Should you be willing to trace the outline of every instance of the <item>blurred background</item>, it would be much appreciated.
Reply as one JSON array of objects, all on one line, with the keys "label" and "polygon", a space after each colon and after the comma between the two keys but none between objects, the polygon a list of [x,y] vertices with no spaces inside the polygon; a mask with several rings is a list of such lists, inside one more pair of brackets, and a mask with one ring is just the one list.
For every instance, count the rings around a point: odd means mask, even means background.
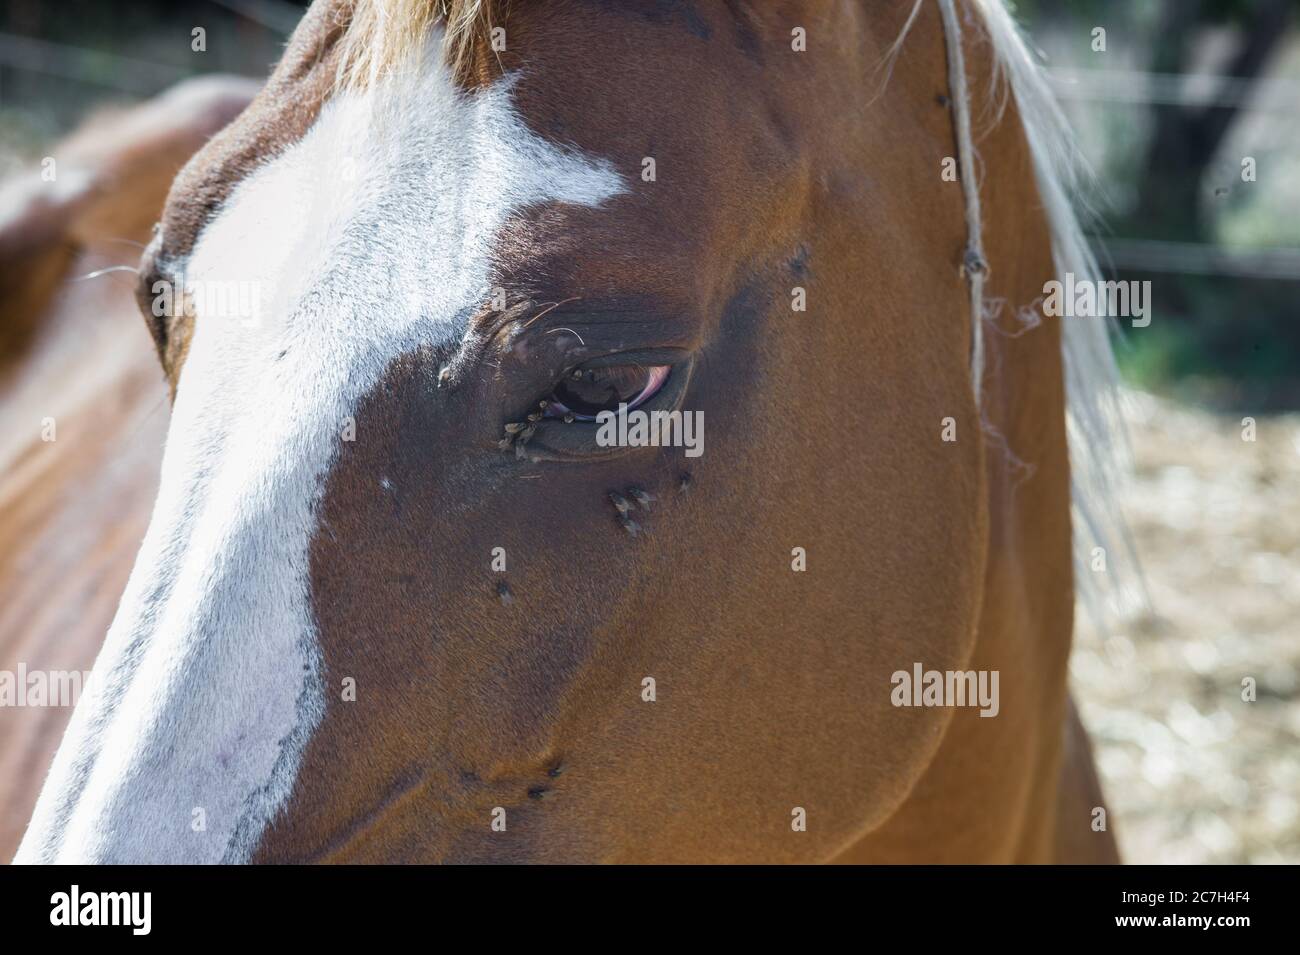
[{"label": "blurred background", "polygon": [[[1094,744],[1124,857],[1131,862],[1300,863],[1300,372],[1300,0],[1020,0],[1019,11],[1050,66],[1052,82],[1097,176],[1096,248],[1118,278],[1152,282],[1152,321],[1147,328],[1127,329],[1116,353],[1128,384],[1134,476],[1122,499],[1152,600],[1149,611],[1129,611],[1103,635],[1081,614],[1071,678]],[[1256,680],[1256,701],[1242,700],[1242,680]],[[1243,160],[1253,159],[1254,181],[1243,181]]]},{"label": "blurred background", "polygon": [[[1130,392],[1134,476],[1123,501],[1151,593],[1151,609],[1128,612],[1103,634],[1081,617],[1071,677],[1093,739],[1122,851],[1132,862],[1300,862],[1300,277],[1300,0],[1019,0],[1017,11],[1048,62],[1052,81],[1097,173],[1095,240],[1103,260],[1120,278],[1152,281],[1152,322],[1124,333],[1118,355]],[[305,4],[281,0],[62,0],[0,0],[0,176],[38,161],[52,143],[96,111],[150,97],[184,77],[211,71],[265,77]],[[1254,703],[1241,700],[1246,677],[1258,686]],[[202,51],[193,50],[196,27],[204,29]],[[1247,158],[1255,178],[1242,180]]]}]

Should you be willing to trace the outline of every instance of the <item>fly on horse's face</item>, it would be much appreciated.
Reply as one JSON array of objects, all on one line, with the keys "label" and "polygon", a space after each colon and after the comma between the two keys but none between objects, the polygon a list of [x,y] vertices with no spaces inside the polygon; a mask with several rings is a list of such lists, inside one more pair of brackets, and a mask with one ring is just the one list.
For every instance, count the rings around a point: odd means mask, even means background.
[{"label": "fly on horse's face", "polygon": [[[946,417],[962,436],[980,434],[970,380],[967,288],[948,263],[967,235],[961,202],[936,179],[952,140],[939,19],[927,9],[882,98],[880,65],[911,4],[875,16],[856,6],[519,3],[508,14],[505,51],[479,53],[463,76],[447,67],[438,40],[354,88],[334,88],[350,3],[317,0],[259,100],[180,174],[143,267],[146,307],[163,282],[194,291],[192,314],[148,318],[175,395],[160,498],[123,602],[23,848],[26,859],[116,861],[816,860],[832,857],[895,813],[933,758],[953,711],[891,706],[889,675],[912,664],[959,669],[970,659],[981,607],[989,522],[982,442],[938,440]],[[620,401],[700,413],[708,436],[699,458],[678,447],[601,447],[591,415]],[[247,289],[248,314],[205,313],[204,286]],[[816,36],[816,51],[792,51],[793,26]],[[1039,558],[1068,567],[1068,538]],[[807,810],[807,831],[790,825],[795,807]]]}]

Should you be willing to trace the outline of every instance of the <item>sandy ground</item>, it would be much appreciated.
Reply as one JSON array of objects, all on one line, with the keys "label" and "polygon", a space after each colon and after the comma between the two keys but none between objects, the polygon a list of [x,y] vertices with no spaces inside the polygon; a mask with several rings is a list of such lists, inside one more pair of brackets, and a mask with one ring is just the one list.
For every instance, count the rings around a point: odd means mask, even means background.
[{"label": "sandy ground", "polygon": [[[1123,498],[1155,611],[1124,614],[1105,637],[1080,614],[1078,639],[1071,667],[1073,685],[1094,744],[1124,861],[1150,863],[1300,863],[1300,497],[1300,415],[1258,417],[1255,442],[1243,440],[1242,417],[1213,414],[1135,394],[1131,427],[1135,475]],[[1242,701],[1244,679],[1256,681],[1256,701]]]}]

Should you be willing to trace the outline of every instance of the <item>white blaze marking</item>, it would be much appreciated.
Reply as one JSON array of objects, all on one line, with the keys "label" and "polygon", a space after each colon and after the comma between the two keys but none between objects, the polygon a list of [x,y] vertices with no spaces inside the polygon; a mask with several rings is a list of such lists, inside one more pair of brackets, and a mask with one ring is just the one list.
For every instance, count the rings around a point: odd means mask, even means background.
[{"label": "white blaze marking", "polygon": [[[73,715],[16,861],[183,862],[245,861],[293,787],[304,747],[324,713],[321,662],[310,601],[309,546],[316,526],[315,509],[345,421],[398,355],[459,338],[468,308],[486,299],[493,242],[508,214],[533,203],[556,201],[594,205],[623,190],[610,166],[559,150],[530,132],[510,107],[507,83],[470,95],[458,94],[441,66],[415,70],[389,87],[330,101],[306,137],[242,182],[201,236],[186,270],[185,280],[258,282],[260,312],[255,321],[200,315],[179,387],[163,462],[161,490],[144,543],[96,667],[97,678]],[[205,810],[206,832],[190,828],[197,808]]]}]

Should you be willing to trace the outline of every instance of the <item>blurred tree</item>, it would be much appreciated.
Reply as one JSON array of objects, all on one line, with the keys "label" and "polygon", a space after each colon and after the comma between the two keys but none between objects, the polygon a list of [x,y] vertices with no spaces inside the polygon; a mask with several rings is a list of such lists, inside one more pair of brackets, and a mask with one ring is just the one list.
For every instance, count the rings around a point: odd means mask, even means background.
[{"label": "blurred tree", "polygon": [[[1217,95],[1207,105],[1166,105],[1154,110],[1154,128],[1140,172],[1137,202],[1127,232],[1145,238],[1203,241],[1207,236],[1202,214],[1201,191],[1207,169],[1240,111],[1241,98]],[[1148,69],[1163,74],[1187,74],[1194,47],[1207,28],[1231,25],[1235,46],[1223,69],[1224,85],[1259,79],[1280,43],[1300,0],[1164,0]]]},{"label": "blurred tree", "polygon": [[[1275,69],[1300,17],[1300,0],[1011,0],[1036,34],[1056,34],[1066,65],[1105,70],[1106,60],[1092,58],[1088,44],[1092,24],[1109,26],[1112,49],[1124,48],[1124,68],[1161,75],[1152,92],[1186,91],[1187,79],[1168,81],[1195,72],[1223,77],[1207,95],[1160,97],[1148,105],[1099,102],[1088,105],[1100,116],[1131,116],[1146,133],[1133,138],[1133,153],[1124,148],[1106,157],[1105,174],[1123,179],[1111,193],[1127,197],[1103,230],[1108,237],[1221,246],[1225,206],[1209,203],[1211,178],[1240,162],[1220,156],[1236,123],[1244,118],[1258,81]],[[1178,271],[1155,271],[1117,262],[1115,278],[1159,281],[1155,322],[1140,334],[1130,332],[1119,356],[1128,373],[1142,384],[1220,405],[1254,409],[1300,407],[1300,323],[1297,308],[1297,276],[1266,278],[1231,273],[1183,274]],[[1288,195],[1273,178],[1267,194]],[[1142,124],[1138,111],[1145,111],[1149,124]]]}]

